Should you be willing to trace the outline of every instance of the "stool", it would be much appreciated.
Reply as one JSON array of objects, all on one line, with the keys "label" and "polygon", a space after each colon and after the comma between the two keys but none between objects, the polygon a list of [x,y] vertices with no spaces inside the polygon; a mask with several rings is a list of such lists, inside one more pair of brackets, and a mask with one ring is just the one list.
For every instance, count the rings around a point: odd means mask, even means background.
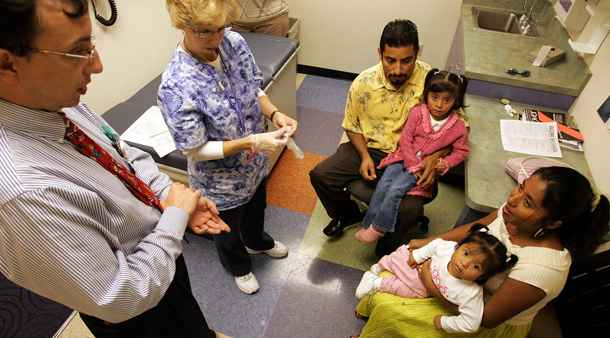
[{"label": "stool", "polygon": [[[367,181],[363,179],[359,179],[350,183],[346,188],[347,192],[348,192],[356,199],[368,205],[372,198],[375,191],[378,180],[374,181]],[[424,231],[427,231],[429,227],[429,218],[424,215],[421,215],[418,220],[420,229]],[[438,193],[438,185],[435,181],[431,198],[425,198],[424,205],[429,203],[434,200]]]}]

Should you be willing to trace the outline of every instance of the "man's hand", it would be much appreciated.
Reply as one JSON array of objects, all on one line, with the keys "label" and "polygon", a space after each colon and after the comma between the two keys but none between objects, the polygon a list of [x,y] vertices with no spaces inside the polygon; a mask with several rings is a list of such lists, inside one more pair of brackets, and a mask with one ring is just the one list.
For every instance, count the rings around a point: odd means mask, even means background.
[{"label": "man's hand", "polygon": [[361,163],[360,169],[360,173],[364,179],[368,181],[372,181],[376,179],[377,178],[375,165],[373,161],[370,157],[366,157],[368,158],[363,159]]},{"label": "man's hand", "polygon": [[365,140],[362,134],[352,132],[345,130],[346,134],[350,142],[354,147],[358,153],[361,159],[361,165],[359,171],[361,175],[364,179],[368,181],[372,181],[377,178],[376,174],[376,170],[374,162],[370,156]]},{"label": "man's hand", "polygon": [[190,215],[192,215],[196,208],[198,203],[198,199],[201,194],[201,190],[195,190],[184,185],[178,182],[174,182],[171,186],[168,195],[166,199],[160,201],[161,207],[163,210],[168,207],[172,206],[179,207]]},{"label": "man's hand", "polygon": [[426,190],[433,186],[437,176],[436,166],[438,157],[438,152],[425,158],[420,165],[421,170],[420,172],[421,174],[417,182],[418,187],[422,190]]},{"label": "man's hand", "polygon": [[219,234],[223,231],[227,232],[231,231],[228,225],[218,217],[219,213],[215,204],[206,197],[200,196],[195,210],[189,219],[188,224],[191,229],[194,233],[199,235],[204,234],[212,234],[214,235]]},{"label": "man's hand", "polygon": [[439,161],[436,165],[436,171],[439,173],[441,173],[445,171],[447,167],[445,162],[441,161]]}]

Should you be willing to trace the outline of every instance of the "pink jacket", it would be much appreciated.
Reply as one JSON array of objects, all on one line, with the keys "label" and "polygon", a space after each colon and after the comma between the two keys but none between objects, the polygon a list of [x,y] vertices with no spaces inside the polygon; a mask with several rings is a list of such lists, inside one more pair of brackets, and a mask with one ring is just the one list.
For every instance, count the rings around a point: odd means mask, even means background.
[{"label": "pink jacket", "polygon": [[[454,148],[449,155],[442,160],[446,163],[447,169],[440,174],[443,175],[451,168],[463,161],[469,155],[468,132],[463,121],[459,119],[457,113],[451,113],[448,120],[438,131],[434,131],[431,123],[429,110],[427,104],[422,104],[413,108],[410,112],[401,137],[399,147],[395,152],[390,154],[380,162],[379,169],[384,168],[389,165],[403,160],[407,169],[410,173],[414,173],[420,170],[420,165],[423,159],[435,152],[450,145]],[[422,191],[417,188],[408,193],[426,197],[431,197],[431,191]],[[421,150],[419,158],[415,155]]]}]

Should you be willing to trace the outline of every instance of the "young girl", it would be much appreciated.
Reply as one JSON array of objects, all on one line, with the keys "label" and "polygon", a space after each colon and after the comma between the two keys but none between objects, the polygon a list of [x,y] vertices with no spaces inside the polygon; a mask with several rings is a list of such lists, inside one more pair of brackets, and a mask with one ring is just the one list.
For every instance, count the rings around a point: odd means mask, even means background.
[{"label": "young girl", "polygon": [[426,77],[423,94],[424,103],[413,108],[410,112],[401,137],[399,147],[395,153],[390,154],[380,162],[379,169],[387,167],[378,184],[363,221],[364,228],[355,234],[356,240],[366,243],[374,242],[387,232],[393,232],[398,212],[398,207],[403,197],[407,193],[431,198],[431,191],[423,191],[417,188],[417,182],[422,173],[421,164],[426,157],[446,147],[452,146],[452,152],[443,159],[439,159],[436,169],[443,176],[449,169],[463,161],[469,153],[468,140],[468,132],[463,121],[459,119],[455,111],[463,107],[464,96],[467,86],[467,78],[449,72],[431,69]]},{"label": "young girl", "polygon": [[[433,319],[436,330],[442,329],[450,333],[462,332],[467,333],[475,332],[479,328],[482,318],[484,306],[483,295],[483,285],[488,277],[514,266],[518,259],[516,255],[510,254],[502,243],[482,224],[474,224],[468,235],[459,245],[455,242],[437,239],[420,249],[410,252],[407,246],[402,246],[391,254],[384,257],[368,271],[364,274],[360,283],[356,290],[356,298],[361,299],[367,295],[379,291],[411,298],[427,298],[429,294],[420,279],[416,266],[431,258],[431,275],[440,293],[450,302],[458,306],[460,314],[452,317],[438,315]],[[386,269],[394,274],[382,278],[377,276]]]}]

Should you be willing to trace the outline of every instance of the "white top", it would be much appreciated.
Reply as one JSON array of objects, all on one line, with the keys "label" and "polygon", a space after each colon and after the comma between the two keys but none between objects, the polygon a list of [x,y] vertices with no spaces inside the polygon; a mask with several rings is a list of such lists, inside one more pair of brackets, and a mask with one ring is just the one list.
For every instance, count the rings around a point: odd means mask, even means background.
[{"label": "white top", "polygon": [[449,333],[472,333],[479,329],[482,318],[484,306],[483,297],[483,287],[474,282],[456,278],[451,275],[447,268],[449,262],[458,244],[453,241],[447,241],[440,239],[436,239],[424,247],[411,252],[418,265],[431,258],[431,263],[430,272],[437,288],[446,299],[452,303],[458,305],[460,314],[457,316],[441,316],[441,327]]},{"label": "white top", "polygon": [[488,227],[492,232],[508,249],[512,253],[516,254],[519,258],[517,264],[512,268],[508,270],[490,277],[484,286],[486,299],[497,290],[507,277],[532,285],[541,289],[547,294],[546,297],[528,309],[510,319],[506,323],[512,325],[524,325],[531,322],[539,310],[543,307],[551,300],[558,296],[562,290],[567,279],[570,266],[572,261],[570,253],[565,249],[561,251],[548,248],[534,247],[521,247],[513,244],[510,240],[509,234],[503,219],[501,210],[504,205],[498,209],[498,217]]},{"label": "white top", "polygon": [[448,115],[445,119],[438,121],[433,118],[432,115],[430,115],[431,125],[434,131],[438,131],[448,120],[450,115]]}]

